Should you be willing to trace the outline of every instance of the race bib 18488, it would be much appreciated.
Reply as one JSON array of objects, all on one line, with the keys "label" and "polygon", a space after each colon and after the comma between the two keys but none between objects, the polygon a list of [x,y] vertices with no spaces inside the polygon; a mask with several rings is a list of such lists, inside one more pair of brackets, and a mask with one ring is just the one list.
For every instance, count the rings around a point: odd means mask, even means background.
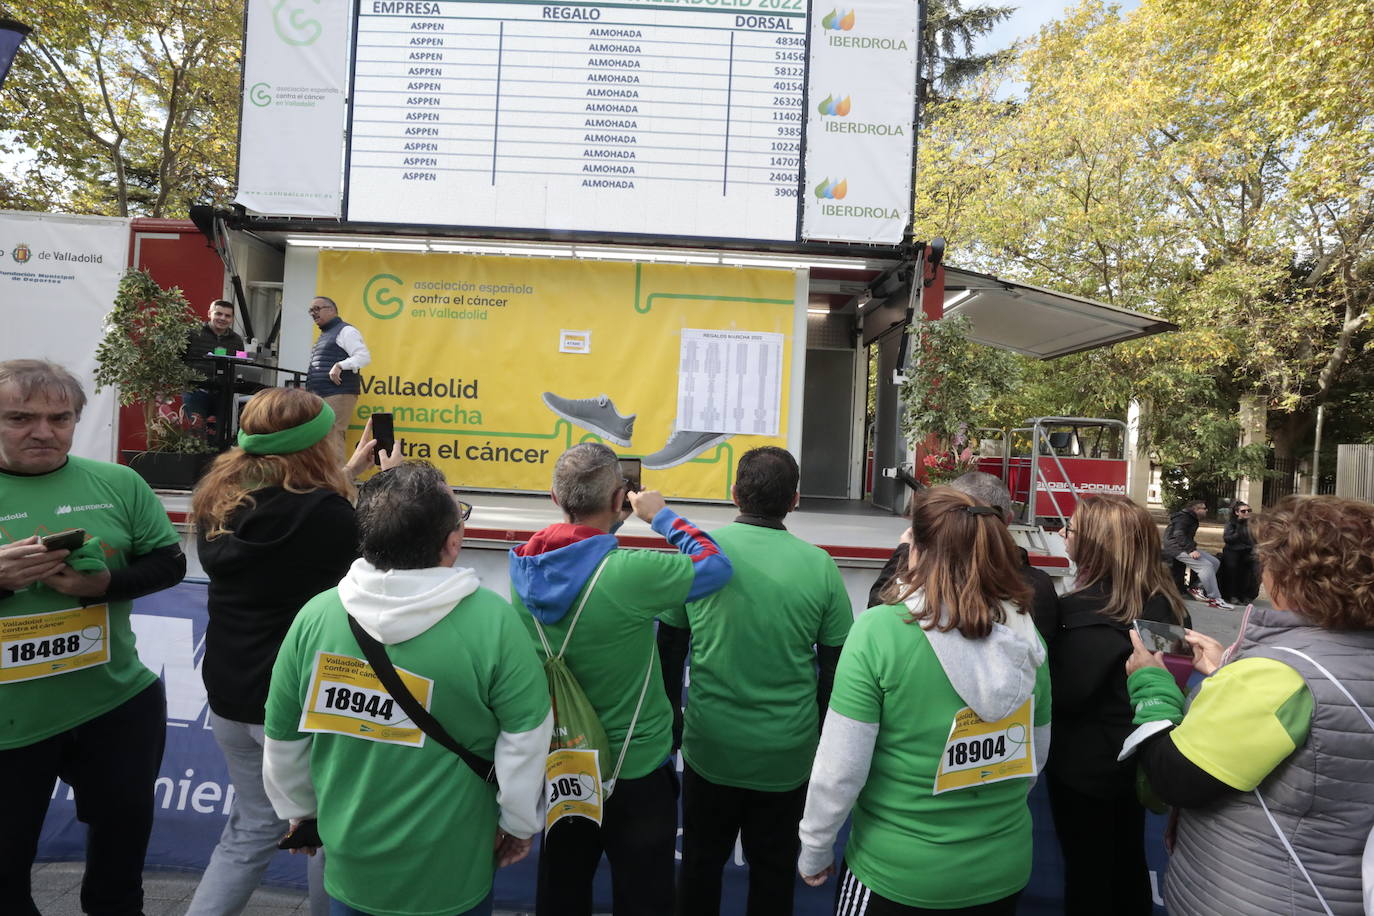
[{"label": "race bib 18488", "polygon": [[1033,742],[1034,701],[1033,697],[1010,715],[995,722],[985,722],[971,708],[965,707],[955,715],[947,742],[942,752],[935,780],[933,794],[988,784],[1014,778],[1033,777],[1035,773]]},{"label": "race bib 18488", "polygon": [[[319,651],[317,655],[305,706],[299,727],[299,731],[336,733],[378,742],[420,747],[424,745],[425,735],[385,690],[370,665],[365,660]],[[419,703],[428,711],[434,681],[396,667],[397,674]]]},{"label": "race bib 18488", "polygon": [[108,635],[109,627],[108,605],[100,605],[14,617],[0,617],[0,684],[51,677],[106,663],[110,660]]}]

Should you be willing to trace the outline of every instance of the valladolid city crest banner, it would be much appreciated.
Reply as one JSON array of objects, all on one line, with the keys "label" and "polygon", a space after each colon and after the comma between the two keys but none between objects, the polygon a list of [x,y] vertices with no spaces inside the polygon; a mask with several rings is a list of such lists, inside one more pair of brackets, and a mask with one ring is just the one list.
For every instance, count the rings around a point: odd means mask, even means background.
[{"label": "valladolid city crest banner", "polygon": [[373,356],[350,428],[350,441],[356,441],[371,413],[390,412],[407,456],[428,459],[443,469],[455,487],[547,492],[557,456],[576,443],[600,440],[622,456],[642,459],[644,485],[674,497],[729,500],[735,465],[741,453],[760,444],[797,448],[801,432],[789,420],[798,309],[794,272],[779,270],[397,252],[322,251],[316,289],[338,301],[344,319],[358,327]]}]

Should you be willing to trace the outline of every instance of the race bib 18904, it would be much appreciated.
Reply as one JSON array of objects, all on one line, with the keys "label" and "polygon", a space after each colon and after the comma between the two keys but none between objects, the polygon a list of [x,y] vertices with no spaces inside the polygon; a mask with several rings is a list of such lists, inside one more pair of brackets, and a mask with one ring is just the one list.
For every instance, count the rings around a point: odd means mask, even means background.
[{"label": "race bib 18904", "polygon": [[933,794],[988,784],[1014,778],[1034,777],[1035,773],[1033,742],[1034,701],[1033,697],[1010,715],[995,722],[985,722],[971,708],[965,707],[955,715],[947,742],[942,752],[935,780]]},{"label": "race bib 18904", "polygon": [[[299,727],[299,731],[336,733],[378,742],[420,747],[424,746],[425,734],[385,690],[370,665],[365,660],[319,651],[317,655],[304,709]],[[428,710],[434,681],[396,667],[397,674],[423,708]]]},{"label": "race bib 18904", "polygon": [[106,663],[110,660],[109,649],[109,614],[107,604],[13,617],[0,617],[0,684],[51,677]]}]

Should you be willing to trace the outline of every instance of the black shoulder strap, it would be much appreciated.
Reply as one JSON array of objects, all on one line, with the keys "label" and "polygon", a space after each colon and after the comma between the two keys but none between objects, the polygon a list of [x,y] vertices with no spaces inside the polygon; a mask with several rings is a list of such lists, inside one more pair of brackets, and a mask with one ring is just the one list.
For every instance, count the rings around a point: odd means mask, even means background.
[{"label": "black shoulder strap", "polygon": [[477,755],[458,743],[428,711],[424,709],[400,679],[383,646],[362,628],[355,618],[348,614],[349,626],[364,655],[386,691],[421,730],[463,760],[478,777],[489,783],[498,784],[493,762]]}]

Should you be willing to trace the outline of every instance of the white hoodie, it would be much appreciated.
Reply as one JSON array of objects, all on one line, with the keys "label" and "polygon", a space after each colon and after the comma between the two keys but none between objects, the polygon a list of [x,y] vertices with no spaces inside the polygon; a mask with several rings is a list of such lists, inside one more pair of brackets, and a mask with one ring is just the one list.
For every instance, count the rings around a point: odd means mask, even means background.
[{"label": "white hoodie", "polygon": [[[481,582],[473,569],[440,567],[382,571],[359,557],[337,588],[346,612],[383,645],[396,645],[423,634],[450,613],[462,613],[461,602],[477,590]],[[545,761],[553,728],[552,711],[538,727],[522,733],[500,732],[496,741],[494,763],[499,785],[500,829],[523,840],[539,832],[543,825],[538,811],[543,794]],[[300,818],[315,816],[317,804],[309,773],[310,739],[279,742],[267,737],[264,747],[264,787],[279,817]]]}]

